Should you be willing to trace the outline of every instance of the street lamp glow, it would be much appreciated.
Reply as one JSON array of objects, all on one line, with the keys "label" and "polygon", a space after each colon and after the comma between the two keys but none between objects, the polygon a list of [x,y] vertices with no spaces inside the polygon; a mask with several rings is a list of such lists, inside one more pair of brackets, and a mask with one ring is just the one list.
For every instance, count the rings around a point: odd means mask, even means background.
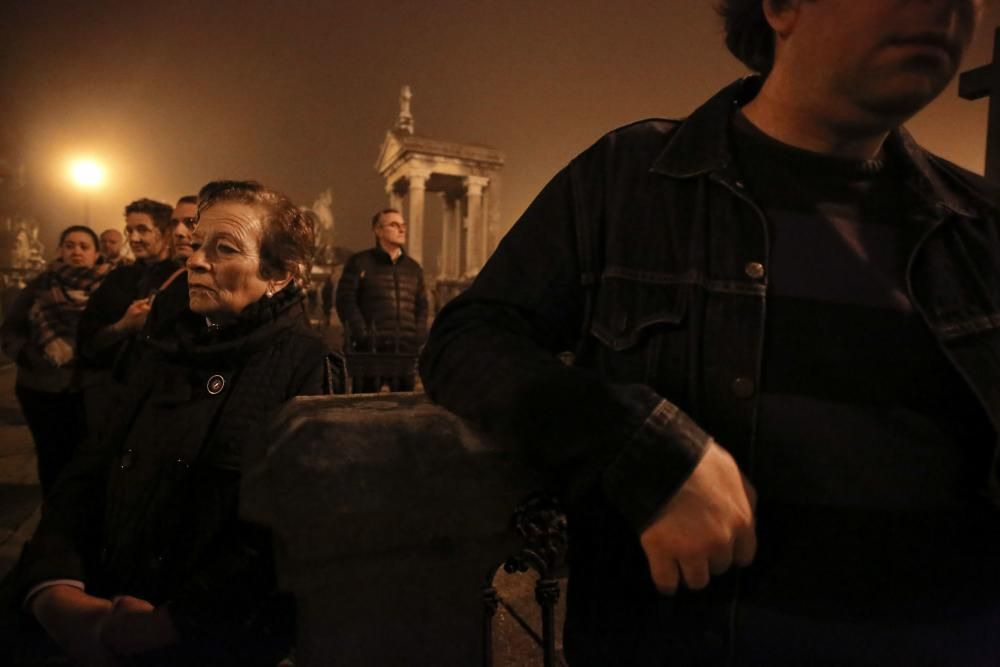
[{"label": "street lamp glow", "polygon": [[89,189],[93,189],[98,187],[103,183],[104,177],[104,168],[99,164],[91,160],[79,160],[74,162],[70,166],[70,174],[74,182],[82,188]]}]

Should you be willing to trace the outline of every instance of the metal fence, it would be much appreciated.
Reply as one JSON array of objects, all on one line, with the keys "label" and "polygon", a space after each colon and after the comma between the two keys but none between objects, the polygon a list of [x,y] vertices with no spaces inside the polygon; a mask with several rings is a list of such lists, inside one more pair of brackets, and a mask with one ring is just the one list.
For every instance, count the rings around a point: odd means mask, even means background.
[{"label": "metal fence", "polygon": [[550,496],[539,494],[528,498],[515,511],[511,519],[512,528],[522,540],[523,547],[488,572],[483,590],[484,615],[483,626],[483,667],[493,667],[494,644],[493,639],[494,618],[502,600],[494,586],[494,579],[501,568],[509,573],[535,571],[538,576],[535,588],[535,599],[541,610],[542,629],[541,636],[517,615],[512,615],[541,648],[544,667],[556,667],[558,658],[556,642],[555,608],[561,593],[558,577],[564,568],[568,538],[566,517],[558,502]]}]

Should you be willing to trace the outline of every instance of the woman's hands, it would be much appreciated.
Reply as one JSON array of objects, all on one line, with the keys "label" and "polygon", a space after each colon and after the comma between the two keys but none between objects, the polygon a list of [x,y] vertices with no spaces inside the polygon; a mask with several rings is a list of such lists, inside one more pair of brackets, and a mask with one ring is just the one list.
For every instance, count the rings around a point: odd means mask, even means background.
[{"label": "woman's hands", "polygon": [[102,641],[103,630],[111,615],[112,601],[89,595],[78,588],[66,585],[55,585],[46,588],[33,597],[31,604],[32,613],[48,634],[67,654],[73,661],[89,667],[114,667],[117,662],[114,654]]},{"label": "woman's hands", "polygon": [[130,655],[164,647],[176,642],[178,638],[175,626],[165,607],[157,608],[147,601],[130,596],[119,596],[114,598],[110,617],[103,627],[101,638],[104,644],[118,655]]},{"label": "woman's hands", "polygon": [[31,602],[31,611],[49,635],[74,661],[89,667],[114,667],[117,663],[116,656],[139,654],[167,646],[177,641],[177,631],[165,607],[157,608],[147,601],[130,596],[120,596],[111,601],[90,595],[73,586],[55,585],[40,591]]}]

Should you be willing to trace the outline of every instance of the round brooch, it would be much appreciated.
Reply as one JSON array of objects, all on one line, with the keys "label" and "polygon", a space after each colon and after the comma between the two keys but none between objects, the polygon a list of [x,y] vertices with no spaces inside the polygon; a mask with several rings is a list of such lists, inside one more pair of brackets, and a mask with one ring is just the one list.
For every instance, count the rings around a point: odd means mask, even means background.
[{"label": "round brooch", "polygon": [[216,395],[222,391],[225,385],[225,379],[220,375],[216,374],[211,376],[208,380],[206,387],[209,394]]}]

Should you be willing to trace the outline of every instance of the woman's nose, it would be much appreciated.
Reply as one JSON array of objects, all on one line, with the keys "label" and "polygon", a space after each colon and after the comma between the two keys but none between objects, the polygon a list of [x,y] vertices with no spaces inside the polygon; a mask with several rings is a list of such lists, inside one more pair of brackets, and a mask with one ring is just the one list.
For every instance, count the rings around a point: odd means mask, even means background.
[{"label": "woman's nose", "polygon": [[207,263],[205,260],[203,248],[197,248],[187,260],[185,264],[187,269],[193,271],[203,271],[207,269]]}]

